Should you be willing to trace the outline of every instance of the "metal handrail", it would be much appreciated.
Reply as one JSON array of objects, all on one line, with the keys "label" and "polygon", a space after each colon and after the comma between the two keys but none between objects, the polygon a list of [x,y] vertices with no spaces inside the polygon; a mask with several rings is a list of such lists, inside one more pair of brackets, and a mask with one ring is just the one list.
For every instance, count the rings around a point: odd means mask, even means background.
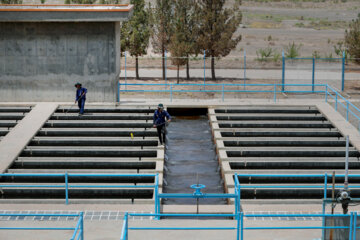
[{"label": "metal handrail", "polygon": [[0,227],[0,230],[47,230],[45,231],[54,230],[72,230],[74,231],[72,236],[69,240],[84,240],[84,233],[83,216],[83,212],[78,213],[80,214],[14,214],[0,213],[0,216],[19,217],[77,217],[79,218],[77,222],[76,227],[70,228],[72,227]]},{"label": "metal handrail", "polygon": [[[328,96],[335,100],[335,110],[338,111],[338,107],[339,105],[346,109],[346,120],[349,121],[349,114],[355,117],[359,122],[358,130],[360,131],[360,117],[357,115],[360,115],[360,109],[343,96],[336,90],[328,84],[257,84],[246,84],[246,86],[259,86],[257,87],[271,86],[273,89],[265,90],[257,90],[233,89],[233,90],[224,88],[227,87],[241,87],[245,84],[219,83],[208,83],[204,84],[200,83],[181,83],[177,84],[171,83],[170,84],[166,83],[120,83],[119,81],[118,86],[119,95],[121,91],[122,92],[145,92],[168,93],[170,94],[170,102],[173,98],[173,93],[186,93],[184,92],[193,93],[205,93],[221,93],[222,102],[224,98],[225,93],[273,93],[273,99],[275,103],[277,100],[277,93],[323,93],[325,96],[325,102],[328,102]],[[147,89],[133,89],[131,90],[127,89],[127,86],[158,86],[159,88],[146,90]],[[307,87],[311,86],[313,88],[310,90],[305,90],[301,91],[293,90],[285,90],[285,87],[293,87],[298,86]],[[197,86],[202,88],[196,89],[173,89],[179,86]],[[205,87],[221,87],[221,89],[210,89]],[[315,90],[315,87],[323,87],[325,90]],[[119,89],[121,86],[125,86],[124,90]],[[282,90],[277,90],[279,86]],[[158,89],[164,86],[164,89]]]},{"label": "metal handrail", "polygon": [[[128,240],[128,236],[129,230],[151,230],[149,231],[158,230],[208,230],[236,230],[236,240],[244,240],[244,230],[299,230],[311,229],[316,230],[318,229],[323,230],[323,234],[325,229],[349,229],[349,239],[352,240],[356,239],[356,232],[360,227],[357,227],[357,212],[352,212],[349,214],[280,214],[247,214],[240,212],[236,214],[170,214],[136,213],[125,213],[121,235],[120,240]],[[134,217],[138,216],[159,217],[157,218],[166,217],[180,217],[193,218],[198,219],[198,217],[233,217],[237,215],[235,227],[164,227],[129,227],[128,223],[129,215]],[[283,227],[285,226],[277,227],[244,227],[245,220],[245,216],[247,218],[253,218],[258,217],[267,218],[280,217],[278,218],[293,217],[318,217],[323,218],[322,226],[305,226]],[[325,222],[324,220],[328,217],[350,217],[350,222],[349,226],[325,226]]]},{"label": "metal handrail", "polygon": [[[20,188],[18,187],[27,188],[25,187],[32,188],[64,188],[65,192],[65,204],[68,205],[69,201],[69,189],[72,188],[154,188],[154,196],[157,195],[159,182],[158,180],[159,176],[158,174],[77,174],[69,173],[65,172],[60,174],[57,173],[53,174],[46,174],[38,173],[40,174],[22,173],[6,173],[0,174],[0,178],[3,177],[64,177],[64,184],[28,184],[30,185],[22,184],[4,184],[0,183],[0,188],[7,187]],[[93,185],[69,184],[69,177],[155,177],[155,184],[145,185]]]}]

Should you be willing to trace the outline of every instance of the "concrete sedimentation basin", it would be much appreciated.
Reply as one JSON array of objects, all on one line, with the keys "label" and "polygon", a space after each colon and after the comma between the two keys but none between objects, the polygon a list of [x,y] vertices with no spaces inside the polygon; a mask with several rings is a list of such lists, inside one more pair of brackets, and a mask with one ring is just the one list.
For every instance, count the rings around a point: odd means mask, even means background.
[{"label": "concrete sedimentation basin", "polygon": [[[302,101],[283,100],[275,104],[268,101],[216,103],[212,102],[196,103],[180,103],[163,102],[174,118],[167,128],[168,145],[164,147],[158,143],[157,133],[152,124],[153,113],[157,103],[153,101],[112,104],[88,103],[84,116],[80,116],[67,104],[60,103],[0,104],[0,117],[5,121],[13,121],[12,116],[19,122],[6,128],[7,133],[0,141],[0,165],[2,173],[37,174],[45,173],[102,174],[159,174],[159,192],[193,192],[189,185],[199,182],[208,186],[203,192],[210,193],[217,192],[234,193],[234,174],[284,174],[288,176],[273,178],[240,176],[240,184],[248,187],[242,190],[241,203],[244,212],[320,212],[323,190],[310,187],[323,184],[323,178],[296,178],[298,174],[344,173],[345,145],[345,136],[350,134],[350,175],[359,173],[359,135],[356,129],[328,104],[320,100]],[[119,177],[113,176],[69,177],[69,184],[83,184],[83,188],[69,188],[69,205],[64,204],[64,189],[54,187],[30,187],[35,184],[63,185],[63,177],[35,177],[25,176],[1,177],[1,184],[7,184],[0,191],[0,203],[4,211],[61,211],[85,211],[88,239],[99,239],[92,232],[102,228],[92,226],[95,212],[116,214],[115,220],[107,223],[115,229],[113,237],[119,234],[123,214],[127,211],[154,212],[154,189],[140,188],[95,188],[97,186],[114,184],[151,185],[156,180],[152,177]],[[194,200],[172,201],[164,199],[161,211],[171,213],[195,213],[197,209]],[[204,213],[230,213],[234,211],[232,201],[207,202],[200,200],[199,212]],[[264,186],[272,184],[282,185],[281,189],[269,188],[263,189],[251,188],[251,185]],[[309,188],[286,188],[287,185],[309,185]],[[349,177],[349,183],[360,184],[360,179]],[[359,197],[360,192],[351,188],[351,196]],[[177,224],[169,219],[155,224]],[[143,224],[150,226],[156,223],[152,220],[146,219]],[[217,225],[230,225],[234,223],[218,220]],[[192,236],[209,237],[203,233],[192,232]],[[319,231],[309,231],[309,236],[320,236]],[[158,239],[165,239],[165,235],[148,235]],[[146,236],[146,233],[138,232],[132,237]],[[336,183],[341,184],[344,179],[336,176]],[[199,221],[191,223],[195,226],[206,224]],[[290,231],[287,239],[296,239]],[[216,240],[219,235],[215,234],[209,238]],[[186,220],[172,220],[187,224]],[[233,233],[224,233],[230,239]],[[196,161],[203,154],[206,158]],[[10,185],[23,185],[23,187],[14,187]],[[317,225],[318,220],[309,223]]]}]

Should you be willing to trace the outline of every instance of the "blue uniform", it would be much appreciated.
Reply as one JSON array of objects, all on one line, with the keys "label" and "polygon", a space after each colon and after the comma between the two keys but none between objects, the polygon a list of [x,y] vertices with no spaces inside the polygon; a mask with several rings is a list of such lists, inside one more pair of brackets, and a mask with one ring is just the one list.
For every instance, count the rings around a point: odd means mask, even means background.
[{"label": "blue uniform", "polygon": [[156,125],[157,130],[160,143],[161,144],[165,143],[166,138],[165,135],[165,125],[166,117],[169,121],[171,118],[171,117],[167,111],[163,110],[161,112],[158,110],[156,110],[153,117],[153,124]]},{"label": "blue uniform", "polygon": [[81,88],[76,90],[76,101],[78,101],[78,106],[80,110],[80,114],[83,114],[84,113],[84,109],[86,98],[87,89],[85,88]]},{"label": "blue uniform", "polygon": [[166,117],[169,121],[171,118],[171,117],[167,111],[163,110],[161,112],[158,110],[156,110],[153,117],[153,124],[156,125],[162,125],[165,123],[165,119]]}]

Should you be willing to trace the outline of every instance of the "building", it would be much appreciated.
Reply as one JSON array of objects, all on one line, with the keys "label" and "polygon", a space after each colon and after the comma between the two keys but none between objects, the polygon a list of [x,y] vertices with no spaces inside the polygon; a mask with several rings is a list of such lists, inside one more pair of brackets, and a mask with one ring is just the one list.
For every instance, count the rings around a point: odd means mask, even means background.
[{"label": "building", "polygon": [[117,85],[120,73],[120,22],[130,18],[132,11],[133,5],[0,5],[0,101],[71,101],[75,100],[74,91],[74,83],[81,82],[88,90],[88,100],[97,102],[115,101],[117,96]]}]

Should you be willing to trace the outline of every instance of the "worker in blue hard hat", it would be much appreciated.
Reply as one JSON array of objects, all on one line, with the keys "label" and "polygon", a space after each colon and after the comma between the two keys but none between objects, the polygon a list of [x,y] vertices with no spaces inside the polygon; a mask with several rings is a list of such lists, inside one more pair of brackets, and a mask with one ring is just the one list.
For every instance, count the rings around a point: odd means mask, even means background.
[{"label": "worker in blue hard hat", "polygon": [[157,110],[155,110],[153,118],[153,127],[158,129],[157,130],[158,134],[160,143],[161,145],[165,144],[165,138],[166,140],[165,131],[166,125],[165,127],[166,122],[170,122],[171,121],[171,117],[169,114],[164,108],[163,104],[160,103],[158,106]]},{"label": "worker in blue hard hat", "polygon": [[80,83],[76,83],[75,86],[77,90],[76,91],[76,98],[75,103],[78,102],[79,112],[79,114],[80,116],[84,114],[84,110],[86,98],[87,89],[82,87],[82,84]]}]

